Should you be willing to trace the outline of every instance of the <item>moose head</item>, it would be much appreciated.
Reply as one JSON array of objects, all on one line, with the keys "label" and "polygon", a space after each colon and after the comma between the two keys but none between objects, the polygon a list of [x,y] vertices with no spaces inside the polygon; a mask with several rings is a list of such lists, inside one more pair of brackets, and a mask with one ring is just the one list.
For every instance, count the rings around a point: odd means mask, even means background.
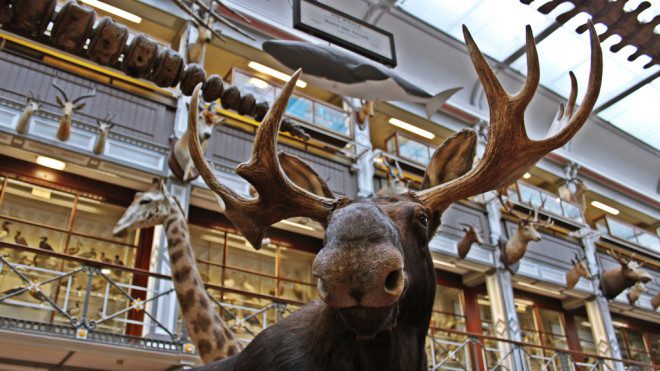
[{"label": "moose head", "polygon": [[591,280],[592,277],[587,264],[586,258],[580,259],[578,253],[576,252],[574,257],[571,261],[572,265],[572,269],[566,273],[566,284],[567,288],[571,289],[575,287],[581,276]]},{"label": "moose head", "polygon": [[326,226],[325,238],[312,266],[321,301],[312,302],[293,315],[264,330],[232,361],[233,367],[261,369],[276,365],[280,369],[422,369],[426,364],[424,348],[435,295],[435,273],[428,244],[440,224],[442,213],[456,201],[491,190],[518,179],[543,156],[566,143],[584,124],[598,96],[602,72],[602,57],[596,31],[590,27],[592,63],[585,100],[574,113],[575,85],[566,111],[561,114],[561,131],[547,139],[531,141],[525,131],[524,113],[539,84],[538,58],[531,28],[527,27],[527,80],[519,93],[512,95],[505,91],[465,27],[464,33],[470,56],[484,88],[490,108],[490,134],[482,160],[472,169],[476,138],[474,131],[464,130],[450,137],[436,150],[426,170],[422,190],[391,196],[374,196],[366,198],[324,197],[303,190],[289,179],[283,171],[276,150],[278,128],[301,70],[296,71],[283,88],[257,130],[250,160],[237,166],[236,173],[246,179],[257,190],[257,197],[249,198],[238,194],[218,180],[205,159],[197,133],[197,104],[202,84],[194,89],[189,117],[190,152],[195,165],[209,188],[224,201],[224,214],[257,250],[269,226],[281,220],[298,216],[311,218]]},{"label": "moose head", "polygon": [[35,95],[31,90],[26,98],[26,104],[23,109],[17,121],[15,129],[18,133],[23,134],[28,132],[31,119],[34,113],[38,111],[41,105],[39,97]]},{"label": "moose head", "polygon": [[458,255],[460,259],[464,259],[467,255],[472,246],[473,242],[474,243],[484,244],[483,240],[481,236],[481,232],[479,228],[469,225],[462,228],[465,233],[464,237],[458,242],[457,247]]},{"label": "moose head", "polygon": [[608,254],[614,258],[621,266],[611,269],[602,273],[600,283],[602,294],[608,299],[613,299],[626,289],[633,286],[638,282],[644,283],[648,283],[652,278],[650,274],[641,269],[643,265],[632,259],[628,260],[624,259],[620,253],[608,250]]},{"label": "moose head", "polygon": [[89,94],[82,95],[72,100],[70,100],[62,88],[54,81],[51,85],[61,94],[56,96],[56,100],[60,107],[62,108],[63,112],[59,122],[59,126],[56,135],[60,141],[67,141],[70,137],[73,114],[78,111],[84,109],[86,102],[81,102],[85,99],[90,98],[96,95],[95,89]]},{"label": "moose head", "polygon": [[96,154],[103,154],[105,150],[107,138],[110,130],[114,127],[115,123],[111,123],[116,115],[111,115],[108,113],[104,119],[100,120],[96,119],[99,131],[99,135],[97,138],[93,147],[93,152]]}]

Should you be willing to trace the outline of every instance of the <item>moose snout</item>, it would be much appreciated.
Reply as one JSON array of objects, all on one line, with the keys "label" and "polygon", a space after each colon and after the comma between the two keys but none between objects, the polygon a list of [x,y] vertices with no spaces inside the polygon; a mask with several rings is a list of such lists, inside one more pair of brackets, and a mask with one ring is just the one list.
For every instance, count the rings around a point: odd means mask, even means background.
[{"label": "moose snout", "polygon": [[345,249],[336,248],[331,250],[323,249],[317,256],[313,265],[313,273],[318,280],[317,286],[320,298],[333,308],[344,308],[357,306],[370,307],[387,307],[393,305],[401,295],[404,289],[406,280],[402,255],[395,247],[374,246],[365,248]]}]

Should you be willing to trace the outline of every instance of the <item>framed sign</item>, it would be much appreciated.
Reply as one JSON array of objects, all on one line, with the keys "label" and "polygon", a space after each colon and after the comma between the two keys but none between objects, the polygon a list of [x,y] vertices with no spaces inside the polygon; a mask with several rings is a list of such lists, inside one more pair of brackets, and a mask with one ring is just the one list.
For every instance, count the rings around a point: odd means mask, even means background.
[{"label": "framed sign", "polygon": [[294,16],[293,24],[295,28],[335,44],[371,59],[392,67],[396,66],[396,57],[393,34],[371,25],[363,21],[314,0],[294,0],[293,8]]}]

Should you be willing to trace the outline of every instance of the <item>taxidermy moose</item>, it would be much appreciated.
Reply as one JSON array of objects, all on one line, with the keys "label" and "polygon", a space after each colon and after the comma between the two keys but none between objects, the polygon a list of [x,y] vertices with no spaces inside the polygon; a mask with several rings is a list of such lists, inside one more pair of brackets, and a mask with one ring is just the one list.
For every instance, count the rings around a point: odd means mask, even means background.
[{"label": "taxidermy moose", "polygon": [[89,94],[82,95],[72,100],[70,100],[62,88],[54,81],[52,85],[61,95],[56,95],[56,100],[57,102],[63,110],[63,112],[59,122],[59,126],[56,135],[57,139],[61,141],[66,141],[70,138],[72,121],[74,113],[83,109],[86,103],[80,101],[95,96],[96,92],[94,91]]},{"label": "taxidermy moose", "polygon": [[103,154],[105,150],[107,138],[110,130],[115,125],[112,121],[116,115],[108,116],[103,120],[96,120],[99,130],[99,135],[96,140],[93,147],[93,152],[96,154]]},{"label": "taxidermy moose", "polygon": [[26,99],[26,104],[23,109],[17,121],[15,129],[18,133],[23,134],[27,133],[29,129],[30,124],[33,114],[38,111],[41,105],[39,102],[39,97],[35,98],[35,95],[30,91]]},{"label": "taxidermy moose", "polygon": [[602,293],[607,299],[611,300],[615,298],[626,289],[633,286],[638,282],[644,283],[648,283],[652,278],[650,274],[641,269],[642,265],[633,260],[626,260],[618,253],[612,251],[608,251],[608,254],[614,258],[620,265],[619,267],[611,269],[602,273],[600,283]]},{"label": "taxidermy moose", "polygon": [[586,258],[580,259],[576,252],[574,259],[570,260],[573,266],[571,270],[567,272],[565,276],[566,280],[566,284],[567,288],[571,289],[575,287],[581,277],[585,277],[587,279],[591,279],[592,277],[589,271],[587,264]]},{"label": "taxidermy moose", "polygon": [[[541,158],[573,137],[586,121],[598,97],[602,74],[602,56],[597,34],[591,25],[591,67],[587,91],[583,102],[574,114],[576,83],[572,87],[567,109],[559,114],[561,129],[557,134],[542,140],[530,140],[525,131],[524,113],[539,84],[538,58],[531,28],[527,28],[527,79],[519,93],[511,95],[505,91],[465,27],[464,34],[469,54],[484,88],[490,109],[490,132],[483,159],[471,170],[477,137],[472,130],[464,130],[450,137],[436,150],[426,170],[422,190],[393,196],[377,196],[356,199],[319,196],[306,191],[294,184],[282,170],[276,150],[278,127],[301,70],[296,71],[285,85],[257,131],[250,161],[237,166],[236,172],[254,186],[258,195],[252,199],[242,196],[220,182],[205,160],[197,133],[197,104],[202,84],[194,89],[189,115],[190,151],[195,165],[206,183],[223,201],[224,213],[254,247],[258,249],[270,225],[284,219],[298,216],[310,218],[324,224],[326,232],[323,246],[314,260],[312,271],[316,278],[320,300],[308,304],[295,313],[264,330],[238,354],[205,366],[214,370],[426,370],[425,343],[435,295],[435,274],[428,244],[441,222],[441,215],[453,202],[509,184],[520,177]],[[183,308],[199,305],[197,298],[184,298]]]}]

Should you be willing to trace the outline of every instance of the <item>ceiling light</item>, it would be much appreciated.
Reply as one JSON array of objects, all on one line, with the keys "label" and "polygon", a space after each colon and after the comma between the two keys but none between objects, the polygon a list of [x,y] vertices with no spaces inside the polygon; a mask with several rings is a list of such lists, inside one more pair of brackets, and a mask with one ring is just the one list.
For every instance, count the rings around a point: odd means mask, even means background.
[{"label": "ceiling light", "polygon": [[315,228],[310,226],[295,222],[287,220],[281,220],[281,223],[285,224],[299,228],[307,230],[314,231],[315,229]]},{"label": "ceiling light", "polygon": [[618,215],[619,214],[619,210],[595,200],[591,202],[591,205],[602,210],[610,213],[614,215]]},{"label": "ceiling light", "polygon": [[[271,76],[275,78],[287,82],[291,76],[271,68],[251,60],[247,66],[257,71]],[[301,80],[296,81],[296,86],[304,89],[307,85],[307,83]]]},{"label": "ceiling light", "polygon": [[44,156],[37,156],[36,162],[40,165],[54,169],[58,170],[62,170],[64,169],[66,165],[64,162],[51,158]]},{"label": "ceiling light", "polygon": [[428,139],[433,139],[435,136],[435,134],[425,130],[412,125],[408,123],[395,118],[390,118],[389,123],[393,125],[421,136]]},{"label": "ceiling light", "polygon": [[457,266],[455,264],[442,261],[435,259],[433,259],[433,263],[436,264],[445,266],[453,268]]},{"label": "ceiling light", "polygon": [[531,178],[531,174],[527,172],[527,174],[526,172],[523,176],[524,179],[528,179]]},{"label": "ceiling light", "polygon": [[132,22],[137,23],[141,23],[142,18],[134,14],[113,6],[105,3],[98,0],[80,0],[84,3],[91,6],[125,19]]}]

